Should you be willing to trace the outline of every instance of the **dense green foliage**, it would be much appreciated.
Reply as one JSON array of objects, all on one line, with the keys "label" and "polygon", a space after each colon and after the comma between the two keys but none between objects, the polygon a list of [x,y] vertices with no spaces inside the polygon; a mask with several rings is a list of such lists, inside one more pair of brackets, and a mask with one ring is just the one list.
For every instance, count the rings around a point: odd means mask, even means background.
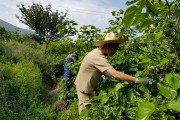
[{"label": "dense green foliage", "polygon": [[[92,97],[92,107],[88,110],[83,111],[81,115],[78,114],[78,102],[75,87],[73,83],[82,61],[85,55],[91,50],[95,48],[93,42],[97,40],[102,40],[104,35],[100,33],[99,29],[92,25],[82,26],[79,31],[77,39],[73,39],[66,36],[62,37],[59,41],[50,42],[45,55],[43,51],[47,48],[45,44],[40,45],[34,41],[32,36],[28,35],[21,36],[14,32],[7,31],[3,28],[0,28],[0,119],[13,119],[64,120],[86,120],[90,119],[95,120],[150,120],[175,120],[180,118],[180,54],[179,47],[180,41],[179,36],[180,30],[179,21],[180,17],[179,2],[176,0],[170,1],[172,2],[157,0],[129,0],[126,4],[131,6],[125,11],[121,10],[112,12],[113,19],[108,22],[112,25],[104,32],[115,31],[120,37],[129,38],[129,41],[124,44],[120,45],[116,54],[108,59],[115,69],[137,77],[142,81],[148,78],[152,81],[147,85],[122,82],[115,79],[107,80],[102,75],[102,80],[97,89],[96,88],[97,96]],[[74,76],[70,81],[57,81],[63,74],[63,65],[65,57],[70,53],[74,53],[74,52],[79,54],[79,60],[74,63],[68,64]],[[69,102],[68,109],[55,115],[52,109],[52,105],[56,100],[63,99],[65,95]],[[54,86],[58,86],[60,91],[56,97],[48,96],[48,93]],[[60,25],[59,27],[59,32],[65,32]]]}]

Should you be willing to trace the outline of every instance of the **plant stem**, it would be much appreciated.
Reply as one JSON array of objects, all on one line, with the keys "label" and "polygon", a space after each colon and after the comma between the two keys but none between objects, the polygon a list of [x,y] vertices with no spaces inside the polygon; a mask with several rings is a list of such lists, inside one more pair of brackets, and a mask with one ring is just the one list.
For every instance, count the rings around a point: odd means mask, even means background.
[{"label": "plant stem", "polygon": [[168,13],[169,19],[171,14],[170,8],[171,8],[168,1],[166,0],[165,0],[168,7],[169,15]]}]

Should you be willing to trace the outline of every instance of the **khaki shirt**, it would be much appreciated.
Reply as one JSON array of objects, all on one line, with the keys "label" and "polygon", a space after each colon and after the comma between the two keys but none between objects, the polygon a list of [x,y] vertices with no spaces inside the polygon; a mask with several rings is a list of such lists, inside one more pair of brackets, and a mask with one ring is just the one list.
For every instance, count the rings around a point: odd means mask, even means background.
[{"label": "khaki shirt", "polygon": [[93,93],[94,89],[100,80],[103,72],[111,68],[113,68],[108,62],[104,55],[103,55],[101,50],[98,47],[87,54],[83,60],[81,65],[77,76],[75,81],[76,87],[79,91],[86,93]]}]

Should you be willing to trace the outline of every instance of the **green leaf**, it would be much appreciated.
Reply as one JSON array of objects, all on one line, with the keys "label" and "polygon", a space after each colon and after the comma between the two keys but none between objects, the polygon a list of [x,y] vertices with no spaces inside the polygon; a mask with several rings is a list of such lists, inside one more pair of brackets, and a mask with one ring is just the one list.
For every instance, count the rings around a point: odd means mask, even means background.
[{"label": "green leaf", "polygon": [[137,2],[139,0],[134,0],[132,1],[128,1],[127,0],[126,5],[131,5]]},{"label": "green leaf", "polygon": [[166,111],[168,109],[168,105],[166,104],[162,104],[156,107],[158,107],[158,110],[162,111]]},{"label": "green leaf", "polygon": [[112,31],[116,32],[122,27],[120,26],[118,26]]},{"label": "green leaf", "polygon": [[167,58],[163,58],[160,64],[161,65],[167,64],[169,61],[169,59]]},{"label": "green leaf", "polygon": [[155,110],[155,105],[154,104],[149,102],[150,101],[146,101],[141,103],[140,104],[138,107],[137,117],[136,120],[148,120],[149,118]]},{"label": "green leaf", "polygon": [[101,96],[93,96],[91,100],[92,101],[100,101]]},{"label": "green leaf", "polygon": [[139,89],[143,92],[148,93],[149,92],[148,88],[144,85],[142,84]]},{"label": "green leaf", "polygon": [[57,27],[59,32],[62,33],[63,31],[63,26],[61,24],[57,24],[56,27]]},{"label": "green leaf", "polygon": [[119,80],[114,78],[112,78],[111,81],[118,83],[119,83]]},{"label": "green leaf", "polygon": [[137,71],[139,69],[137,68],[130,68],[129,71]]},{"label": "green leaf", "polygon": [[109,20],[109,22],[112,26],[115,22],[114,20]]},{"label": "green leaf", "polygon": [[129,90],[127,92],[127,98],[131,100],[133,100],[133,99],[135,95],[134,96],[134,91],[130,90]]},{"label": "green leaf", "polygon": [[117,85],[116,83],[115,90],[117,91],[121,89],[122,87],[123,89],[123,84],[122,83],[118,83]]},{"label": "green leaf", "polygon": [[108,95],[112,94],[116,91],[115,90],[114,88],[108,88]]},{"label": "green leaf", "polygon": [[109,96],[105,95],[100,97],[102,98],[100,100],[102,105],[103,104],[107,103],[108,99],[109,101]]},{"label": "green leaf", "polygon": [[98,96],[94,96],[91,100],[92,101],[96,101],[97,100],[101,102],[101,104],[103,104],[107,103],[108,99],[109,101],[109,96],[107,96],[107,93],[105,91],[101,90]]},{"label": "green leaf", "polygon": [[74,22],[73,21],[72,26],[74,26],[78,25],[78,24]]},{"label": "green leaf", "polygon": [[143,22],[145,19],[145,15],[147,14],[143,13],[139,13],[139,15],[138,13],[134,20],[132,24],[132,25],[136,25]]},{"label": "green leaf", "polygon": [[115,17],[116,12],[117,11],[113,11],[111,12],[113,17],[114,15]]},{"label": "green leaf", "polygon": [[146,0],[138,0],[137,5],[142,8],[144,8],[146,5]]},{"label": "green leaf", "polygon": [[125,12],[123,21],[125,25],[126,28],[130,27],[136,13],[137,9],[137,7],[136,6],[132,6],[128,8]]},{"label": "green leaf", "polygon": [[178,19],[179,17],[180,19],[180,11],[175,11],[175,13],[174,13]]},{"label": "green leaf", "polygon": [[176,100],[171,100],[168,107],[169,109],[174,110],[180,112],[180,99]]},{"label": "green leaf", "polygon": [[160,83],[156,84],[158,85],[158,89],[161,95],[162,95],[167,98],[174,98],[177,94],[177,92],[173,89]]},{"label": "green leaf", "polygon": [[149,58],[145,58],[140,62],[139,63],[139,64],[148,63],[152,62],[151,61],[151,59]]},{"label": "green leaf", "polygon": [[149,27],[153,22],[150,20],[146,20],[142,21],[142,22],[138,28],[140,32],[141,32],[149,28]]},{"label": "green leaf", "polygon": [[155,38],[158,39],[162,37],[163,33],[163,31],[161,31],[155,34]]},{"label": "green leaf", "polygon": [[175,74],[169,73],[171,74],[167,74],[165,77],[165,79],[170,86],[174,89],[176,90],[180,88],[180,74]]},{"label": "green leaf", "polygon": [[144,72],[145,71],[137,71],[135,75],[135,77],[137,77],[141,76]]},{"label": "green leaf", "polygon": [[119,13],[122,14],[125,12],[123,10],[119,10]]}]

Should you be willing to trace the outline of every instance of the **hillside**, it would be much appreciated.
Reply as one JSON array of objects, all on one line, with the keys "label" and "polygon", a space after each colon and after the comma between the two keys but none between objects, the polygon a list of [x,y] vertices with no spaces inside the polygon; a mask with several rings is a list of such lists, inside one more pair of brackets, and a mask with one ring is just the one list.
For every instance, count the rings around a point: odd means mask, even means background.
[{"label": "hillside", "polygon": [[17,27],[5,21],[0,19],[0,26],[2,26],[7,30],[11,31],[18,30],[20,34],[33,34],[34,32],[30,30],[25,29]]}]

